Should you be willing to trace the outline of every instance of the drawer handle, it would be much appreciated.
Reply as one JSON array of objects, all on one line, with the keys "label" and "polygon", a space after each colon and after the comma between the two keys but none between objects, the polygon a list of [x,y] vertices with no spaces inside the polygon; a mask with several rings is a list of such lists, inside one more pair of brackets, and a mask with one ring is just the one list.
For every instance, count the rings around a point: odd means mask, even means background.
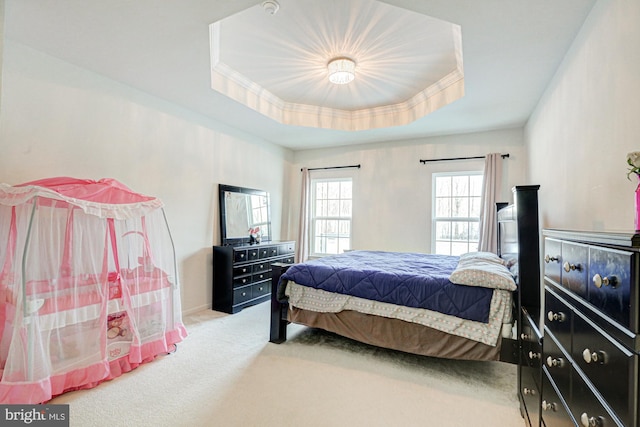
[{"label": "drawer handle", "polygon": [[523,334],[522,332],[520,336],[521,340],[526,341],[530,340],[530,336],[524,333]]},{"label": "drawer handle", "polygon": [[264,288],[263,287],[259,287],[258,289],[259,291],[263,291]]},{"label": "drawer handle", "polygon": [[607,360],[607,354],[603,351],[592,351],[588,348],[583,350],[582,354],[584,361],[588,364],[592,363],[599,364],[606,364]]},{"label": "drawer handle", "polygon": [[566,316],[565,314],[561,312],[555,313],[553,311],[549,311],[547,315],[548,320],[551,322],[556,321],[560,322],[560,323],[565,321],[566,320]]},{"label": "drawer handle", "polygon": [[526,395],[536,395],[536,390],[525,387],[524,389],[523,387],[523,394]]},{"label": "drawer handle", "polygon": [[244,258],[245,254],[243,253],[241,253],[240,256],[240,258]]},{"label": "drawer handle", "polygon": [[242,292],[241,295],[243,297],[247,295],[246,292]]},{"label": "drawer handle", "polygon": [[557,404],[553,402],[548,402],[545,400],[543,400],[541,406],[543,411],[550,411],[554,412],[557,411]]},{"label": "drawer handle", "polygon": [[591,417],[585,412],[586,413],[582,413],[580,419],[582,426],[587,427],[600,427],[604,426],[604,419],[601,415],[596,417],[592,416]]},{"label": "drawer handle", "polygon": [[564,271],[568,273],[568,272],[576,270],[581,272],[582,268],[580,264],[572,264],[567,261],[567,262],[564,263],[563,266]]},{"label": "drawer handle", "polygon": [[617,284],[617,277],[615,276],[610,277],[612,278],[604,277],[603,277],[599,274],[595,274],[593,277],[593,281],[594,285],[598,288],[600,288],[603,286],[611,286],[612,288],[616,288]]},{"label": "drawer handle", "polygon": [[541,357],[540,353],[531,351],[528,354],[529,358],[532,360],[539,359]]},{"label": "drawer handle", "polygon": [[565,363],[564,359],[560,358],[554,358],[550,355],[546,360],[548,367],[556,367],[560,368],[564,367]]},{"label": "drawer handle", "polygon": [[559,260],[559,257],[554,256],[550,256],[548,253],[545,257],[545,263],[556,262],[560,261]]}]

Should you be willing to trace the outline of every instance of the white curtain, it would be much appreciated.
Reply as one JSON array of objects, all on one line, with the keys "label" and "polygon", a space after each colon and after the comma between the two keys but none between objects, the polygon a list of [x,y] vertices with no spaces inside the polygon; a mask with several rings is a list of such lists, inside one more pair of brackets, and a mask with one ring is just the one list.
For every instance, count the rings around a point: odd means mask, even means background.
[{"label": "white curtain", "polygon": [[497,225],[496,202],[501,193],[502,171],[502,157],[501,153],[492,153],[485,156],[485,160],[483,186],[481,200],[479,246],[477,250],[497,253]]},{"label": "white curtain", "polygon": [[296,254],[296,262],[303,262],[307,260],[309,256],[309,235],[310,193],[310,174],[308,168],[302,168],[301,200],[300,198],[300,214],[299,225]]}]

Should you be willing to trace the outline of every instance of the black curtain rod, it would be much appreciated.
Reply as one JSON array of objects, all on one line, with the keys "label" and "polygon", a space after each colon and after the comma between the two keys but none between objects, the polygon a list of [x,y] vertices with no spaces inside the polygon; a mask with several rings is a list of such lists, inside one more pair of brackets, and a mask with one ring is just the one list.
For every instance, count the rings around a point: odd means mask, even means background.
[{"label": "black curtain rod", "polygon": [[[420,162],[421,163],[425,164],[429,162],[444,161],[465,160],[479,159],[483,159],[487,156],[476,156],[472,157],[463,157],[451,158],[429,159],[421,159]],[[501,154],[502,159],[503,158],[509,158],[510,155],[508,153],[506,154]]]},{"label": "black curtain rod", "polygon": [[[361,166],[359,163],[358,165],[340,166],[327,167],[315,168],[308,168],[309,171],[318,170],[338,169],[349,168],[358,168],[358,170]],[[300,170],[302,171],[305,169],[303,168]]]}]

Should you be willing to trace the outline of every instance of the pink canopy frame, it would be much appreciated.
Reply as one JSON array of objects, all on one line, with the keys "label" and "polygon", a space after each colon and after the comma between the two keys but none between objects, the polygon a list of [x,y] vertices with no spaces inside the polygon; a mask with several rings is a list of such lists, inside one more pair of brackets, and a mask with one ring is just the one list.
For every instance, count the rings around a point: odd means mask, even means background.
[{"label": "pink canopy frame", "polygon": [[159,354],[171,352],[186,335],[181,316],[180,293],[174,247],[161,200],[138,194],[113,179],[89,180],[61,177],[30,182],[15,186],[0,184],[0,404],[22,404],[41,403],[67,391],[93,387],[153,359]]}]

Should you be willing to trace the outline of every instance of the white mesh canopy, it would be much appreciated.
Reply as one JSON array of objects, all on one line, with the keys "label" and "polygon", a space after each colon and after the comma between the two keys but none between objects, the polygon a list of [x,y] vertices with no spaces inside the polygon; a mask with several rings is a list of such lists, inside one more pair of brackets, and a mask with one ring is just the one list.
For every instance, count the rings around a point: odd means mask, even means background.
[{"label": "white mesh canopy", "polygon": [[91,181],[68,178],[54,178],[13,186],[0,184],[0,403],[20,404],[44,402],[65,391],[93,387],[102,381],[116,377],[170,350],[187,335],[181,317],[179,288],[174,249],[161,202],[156,198],[140,195],[114,180]]}]

